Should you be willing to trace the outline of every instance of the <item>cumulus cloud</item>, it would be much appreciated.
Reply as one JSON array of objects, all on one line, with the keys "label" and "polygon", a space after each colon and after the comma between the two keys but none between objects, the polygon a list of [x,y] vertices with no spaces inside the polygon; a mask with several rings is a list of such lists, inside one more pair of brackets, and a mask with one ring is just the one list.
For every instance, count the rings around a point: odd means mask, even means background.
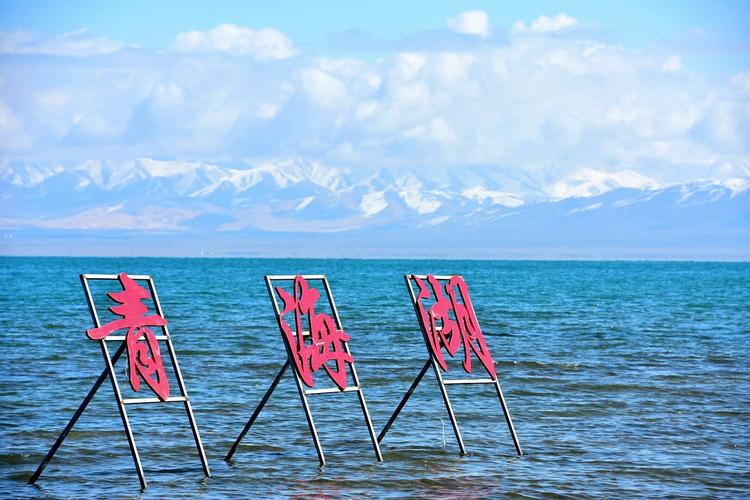
[{"label": "cumulus cloud", "polygon": [[[52,160],[126,159],[149,157],[195,160],[309,158],[348,168],[395,167],[428,168],[486,165],[563,176],[584,167],[614,172],[633,171],[662,183],[710,176],[721,166],[747,163],[750,153],[750,76],[745,72],[723,82],[699,76],[683,65],[680,50],[652,53],[586,37],[585,32],[573,31],[567,36],[528,36],[529,32],[547,33],[555,26],[573,25],[560,15],[538,20],[498,44],[489,39],[480,44],[426,51],[395,51],[372,61],[353,58],[300,55],[291,60],[292,42],[261,43],[256,40],[263,30],[235,27],[178,35],[173,51],[117,51],[92,60],[71,57],[56,61],[16,53],[3,56],[4,72],[0,80],[0,153],[5,159]],[[446,36],[447,44],[464,37]],[[227,53],[251,57],[226,57]]]},{"label": "cumulus cloud", "polygon": [[81,29],[76,31],[70,32],[51,38],[41,38],[30,32],[19,31],[11,32],[0,32],[0,54],[41,54],[59,56],[85,57],[95,55],[111,54],[129,46],[105,37],[92,36],[87,29]]},{"label": "cumulus cloud", "polygon": [[675,72],[679,71],[683,68],[681,60],[678,56],[672,56],[667,58],[662,65],[662,69],[669,72]]},{"label": "cumulus cloud", "polygon": [[750,94],[750,69],[734,76],[731,80],[731,85],[736,89],[741,92],[745,93]]},{"label": "cumulus cloud", "polygon": [[551,17],[545,16],[541,16],[534,21],[528,26],[520,20],[513,26],[513,31],[517,33],[522,33],[526,32],[531,33],[547,33],[561,30],[575,26],[578,22],[576,19],[564,13],[561,13]]},{"label": "cumulus cloud", "polygon": [[291,58],[296,52],[291,41],[284,33],[272,28],[268,28],[256,30],[232,24],[222,24],[207,31],[191,31],[178,34],[173,41],[172,48],[178,52],[198,53],[223,52],[238,56],[251,56],[261,60],[274,60]]},{"label": "cumulus cloud", "polygon": [[0,149],[8,151],[12,151],[29,147],[29,138],[23,132],[23,121],[0,99]]},{"label": "cumulus cloud", "polygon": [[481,10],[474,10],[470,11],[466,11],[453,18],[449,19],[447,23],[448,27],[452,30],[459,33],[483,36],[484,37],[488,36],[490,32],[489,23],[489,18],[486,12]]}]

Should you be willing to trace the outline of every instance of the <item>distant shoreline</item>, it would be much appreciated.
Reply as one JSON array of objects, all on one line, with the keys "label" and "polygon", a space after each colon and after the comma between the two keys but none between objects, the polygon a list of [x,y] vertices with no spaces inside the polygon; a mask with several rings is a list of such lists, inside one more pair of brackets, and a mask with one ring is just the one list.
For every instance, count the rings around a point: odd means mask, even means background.
[{"label": "distant shoreline", "polygon": [[485,258],[467,257],[463,258],[447,257],[433,257],[391,256],[381,257],[359,256],[355,257],[333,256],[316,256],[312,257],[253,255],[236,256],[226,255],[184,255],[180,256],[154,255],[144,255],[140,256],[126,255],[50,255],[37,254],[35,255],[5,254],[0,253],[0,259],[44,258],[57,259],[63,258],[76,259],[151,259],[166,260],[170,259],[219,260],[269,260],[278,261],[289,260],[312,261],[326,260],[341,261],[431,261],[459,262],[463,261],[480,262],[524,262],[535,263],[544,262],[553,263],[557,262],[586,263],[685,263],[750,264],[750,257],[746,258],[707,259],[699,258],[676,258],[672,257],[656,258],[598,258],[578,257],[555,258],[535,257],[517,258],[511,257]]}]

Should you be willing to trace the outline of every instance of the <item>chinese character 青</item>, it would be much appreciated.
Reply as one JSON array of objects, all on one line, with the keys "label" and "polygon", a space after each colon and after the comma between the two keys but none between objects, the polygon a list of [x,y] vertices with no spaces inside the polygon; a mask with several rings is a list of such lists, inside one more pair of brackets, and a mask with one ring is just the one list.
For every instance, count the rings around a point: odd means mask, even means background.
[{"label": "chinese character \u9752", "polygon": [[[495,366],[487,345],[478,323],[465,281],[459,276],[452,276],[443,288],[439,280],[432,275],[427,275],[427,283],[416,276],[411,276],[418,288],[416,304],[432,354],[444,372],[448,370],[447,364],[443,354],[443,346],[451,357],[455,356],[460,346],[464,347],[463,367],[468,374],[472,372],[471,352],[474,352],[493,380],[497,378]],[[433,301],[429,309],[425,308],[424,299]]]},{"label": "chinese character \u9752", "polygon": [[127,329],[126,340],[128,363],[129,382],[134,391],[139,391],[141,386],[141,378],[163,402],[169,397],[170,388],[164,368],[157,338],[149,327],[165,326],[168,321],[159,315],[146,315],[148,307],[140,301],[151,297],[149,292],[124,273],[119,273],[118,278],[123,288],[123,292],[112,292],[107,294],[111,299],[120,304],[109,308],[112,313],[122,317],[105,325],[87,330],[87,336],[94,340],[100,340],[118,330]]},{"label": "chinese character \u9752", "polygon": [[[283,301],[283,308],[278,318],[279,324],[291,353],[292,359],[303,382],[310,387],[314,387],[313,373],[323,367],[335,384],[342,390],[346,387],[347,381],[346,364],[355,362],[344,344],[351,338],[343,330],[338,328],[335,319],[324,313],[315,313],[315,305],[321,295],[317,289],[309,287],[307,281],[301,276],[297,276],[294,281],[294,293],[290,294],[281,287],[276,287],[276,291]],[[310,344],[305,341],[304,318],[306,318],[309,329]],[[284,317],[293,312],[294,329]],[[333,362],[334,368],[327,363]]]}]

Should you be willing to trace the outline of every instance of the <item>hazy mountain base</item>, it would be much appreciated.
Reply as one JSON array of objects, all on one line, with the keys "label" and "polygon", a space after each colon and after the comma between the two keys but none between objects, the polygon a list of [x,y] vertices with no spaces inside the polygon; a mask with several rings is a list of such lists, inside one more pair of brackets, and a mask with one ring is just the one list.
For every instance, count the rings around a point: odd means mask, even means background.
[{"label": "hazy mountain base", "polygon": [[412,218],[340,232],[278,232],[249,229],[218,232],[212,224],[198,224],[187,229],[174,231],[61,230],[26,227],[5,227],[0,242],[0,253],[6,255],[132,256],[319,257],[445,258],[578,259],[663,259],[750,260],[750,191],[734,192],[714,186],[687,191],[683,185],[658,191],[619,189],[591,198],[572,198],[556,202],[545,202],[454,217],[442,221],[426,218]]}]

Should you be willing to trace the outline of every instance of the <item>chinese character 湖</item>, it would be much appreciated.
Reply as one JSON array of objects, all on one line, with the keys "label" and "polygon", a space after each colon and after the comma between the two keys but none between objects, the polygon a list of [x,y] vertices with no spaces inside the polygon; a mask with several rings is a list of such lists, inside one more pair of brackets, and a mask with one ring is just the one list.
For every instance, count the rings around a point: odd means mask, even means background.
[{"label": "chinese character \u6e56", "polygon": [[[416,304],[432,354],[444,372],[448,369],[442,350],[443,346],[450,356],[453,358],[462,344],[464,348],[463,367],[468,374],[472,372],[471,352],[474,352],[493,380],[497,378],[494,362],[480,328],[469,295],[467,285],[461,276],[452,276],[443,289],[439,280],[432,275],[427,275],[427,283],[416,275],[412,277],[418,288]],[[427,311],[423,302],[427,298],[435,301]]]}]

